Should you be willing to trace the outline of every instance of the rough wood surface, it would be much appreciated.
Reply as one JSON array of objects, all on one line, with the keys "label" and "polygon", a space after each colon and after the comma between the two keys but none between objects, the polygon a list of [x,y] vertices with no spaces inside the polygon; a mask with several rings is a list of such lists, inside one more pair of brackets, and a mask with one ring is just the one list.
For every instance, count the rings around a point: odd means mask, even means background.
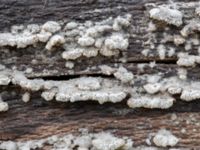
[{"label": "rough wood surface", "polygon": [[[200,149],[199,145],[200,141],[200,132],[199,111],[200,105],[197,101],[188,103],[180,101],[177,97],[177,103],[171,108],[167,110],[132,109],[127,107],[124,103],[112,104],[108,103],[101,105],[94,102],[61,103],[53,102],[46,102],[39,97],[39,94],[33,94],[31,102],[26,104],[21,101],[20,94],[12,95],[12,91],[17,91],[18,94],[24,92],[16,86],[10,85],[7,87],[1,87],[0,92],[8,91],[5,97],[5,101],[9,103],[11,109],[8,112],[0,113],[0,140],[13,140],[17,141],[22,140],[38,139],[57,134],[69,133],[73,133],[77,134],[79,128],[87,128],[90,132],[110,131],[119,136],[127,136],[134,140],[134,146],[147,145],[145,141],[151,133],[155,133],[162,128],[170,129],[180,140],[177,146],[179,148]],[[65,66],[65,61],[60,58],[60,49],[56,52],[50,54],[42,49],[42,45],[36,48],[30,47],[23,49],[19,49],[8,47],[9,53],[0,48],[0,64],[4,64],[6,67],[11,68],[15,67],[19,70],[23,71],[27,68],[33,68],[33,72],[25,75],[30,78],[37,78],[41,77],[46,80],[64,80],[73,78],[82,75],[103,76],[98,66],[105,64],[109,66],[123,65],[134,74],[140,75],[145,74],[163,73],[167,77],[177,74],[177,57],[175,56],[161,60],[157,55],[150,57],[143,56],[141,52],[144,48],[143,43],[146,32],[144,29],[147,25],[145,4],[150,3],[154,3],[163,4],[168,2],[164,0],[125,0],[121,1],[105,0],[43,0],[2,0],[0,6],[0,32],[8,31],[12,25],[36,23],[42,24],[49,20],[57,20],[68,19],[83,22],[87,20],[97,21],[111,16],[113,17],[128,13],[132,14],[133,25],[135,28],[132,34],[138,35],[130,38],[128,50],[125,55],[127,56],[127,62],[122,63],[118,57],[105,58],[100,56],[90,59],[82,58],[75,62],[74,72],[72,74]],[[189,80],[199,81],[199,65],[188,69],[188,76]],[[156,61],[157,65],[153,68],[146,66],[143,71],[138,70],[137,64],[143,63],[147,64],[152,61]],[[191,54],[196,53],[198,45],[190,51]],[[177,33],[177,27],[172,27],[171,33]],[[30,63],[32,59],[37,59],[37,64]],[[189,2],[186,0],[175,0],[178,2]],[[182,45],[177,49],[181,52]],[[46,58],[42,57],[43,54]]]}]

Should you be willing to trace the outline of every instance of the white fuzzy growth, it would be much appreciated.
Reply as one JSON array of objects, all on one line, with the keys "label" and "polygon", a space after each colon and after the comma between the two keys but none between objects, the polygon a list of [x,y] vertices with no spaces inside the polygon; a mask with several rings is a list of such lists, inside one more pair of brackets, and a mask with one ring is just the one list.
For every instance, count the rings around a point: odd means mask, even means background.
[{"label": "white fuzzy growth", "polygon": [[119,66],[119,70],[118,68],[117,72],[114,73],[114,76],[118,79],[122,81],[120,82],[127,83],[132,81],[134,76],[132,76],[134,75],[125,68],[121,66],[120,68]]},{"label": "white fuzzy growth", "polygon": [[76,48],[71,50],[65,51],[62,53],[62,58],[66,59],[67,60],[74,60],[82,56],[82,54],[84,50],[85,49],[80,48]]},{"label": "white fuzzy growth", "polygon": [[125,140],[115,137],[112,135],[108,133],[100,133],[95,136],[96,137],[92,142],[93,145],[95,149],[100,150],[115,150],[123,146],[124,144],[125,146]]},{"label": "white fuzzy growth", "polygon": [[148,25],[148,27],[147,31],[151,32],[156,31],[157,28],[155,24],[151,21]]},{"label": "white fuzzy growth", "polygon": [[178,46],[185,43],[185,38],[183,38],[183,37],[179,35],[175,35],[174,38],[174,43],[177,47]]},{"label": "white fuzzy growth", "polygon": [[195,66],[195,63],[198,63],[198,56],[190,55],[184,53],[180,53],[178,56],[179,58],[177,62],[178,65],[181,66],[186,67]]},{"label": "white fuzzy growth", "polygon": [[187,79],[187,70],[184,68],[179,68],[178,70],[178,74],[179,78],[183,80]]},{"label": "white fuzzy growth", "polygon": [[92,37],[86,36],[82,36],[84,37],[80,37],[78,40],[78,44],[84,47],[85,46],[92,46],[95,42],[95,41]]},{"label": "white fuzzy growth", "polygon": [[85,56],[89,58],[92,57],[94,57],[98,55],[98,49],[90,47],[91,48],[85,48],[83,52],[83,56]]},{"label": "white fuzzy growth", "polygon": [[105,46],[103,46],[100,50],[100,54],[107,57],[114,56],[120,55],[119,54],[119,50],[112,50],[110,49]]},{"label": "white fuzzy growth", "polygon": [[200,94],[199,89],[184,89],[181,94],[180,98],[185,101],[190,101],[198,99],[200,99]]},{"label": "white fuzzy growth", "polygon": [[151,51],[148,49],[144,49],[143,51],[142,49],[142,53],[141,51],[142,55],[143,55],[147,57],[149,52]]},{"label": "white fuzzy growth", "polygon": [[11,78],[8,72],[4,71],[0,71],[0,85],[7,85],[11,82]]},{"label": "white fuzzy growth", "polygon": [[17,46],[17,48],[24,48],[30,45],[34,45],[33,44],[38,42],[38,39],[36,35],[29,34],[29,35],[20,34],[18,35],[19,34],[14,35],[10,33],[1,33],[0,36],[0,46]]},{"label": "white fuzzy growth", "polygon": [[2,143],[0,143],[0,149],[7,150],[18,150],[18,147],[16,143],[12,141],[6,141]]},{"label": "white fuzzy growth", "polygon": [[47,43],[45,47],[47,50],[51,50],[55,45],[61,45],[65,43],[65,40],[63,36],[59,35],[54,35],[54,37],[53,35]]},{"label": "white fuzzy growth", "polygon": [[175,55],[175,49],[171,47],[168,51],[168,52],[167,56],[169,57],[173,57],[171,56]]},{"label": "white fuzzy growth", "polygon": [[25,89],[27,89],[33,91],[37,91],[41,89],[44,83],[45,82],[41,79],[37,79],[31,80],[27,79],[23,73],[17,71],[13,73],[12,83],[20,86]]},{"label": "white fuzzy growth", "polygon": [[66,29],[70,30],[76,28],[78,25],[78,23],[74,22],[70,22],[66,24]]},{"label": "white fuzzy growth", "polygon": [[95,42],[95,47],[100,48],[101,48],[104,42],[104,38],[98,38]]},{"label": "white fuzzy growth", "polygon": [[50,21],[46,22],[42,27],[42,31],[43,30],[47,32],[54,33],[60,30],[61,30],[61,26],[59,25],[60,24],[54,21]]},{"label": "white fuzzy growth", "polygon": [[163,95],[157,94],[159,95],[150,95],[134,97],[130,98],[127,103],[129,107],[134,108],[144,107],[145,108],[151,108],[151,109],[155,108],[166,109],[170,108],[173,104],[174,100],[174,98],[168,95]]},{"label": "white fuzzy growth", "polygon": [[113,30],[118,31],[120,31],[122,27],[128,27],[130,24],[131,16],[132,15],[128,14],[124,17],[118,16],[115,20],[114,18],[113,29]]},{"label": "white fuzzy growth", "polygon": [[182,25],[183,22],[182,21],[183,15],[179,10],[173,9],[166,7],[161,6],[161,7],[151,9],[149,13],[150,13],[150,17],[157,20],[163,21],[169,24],[176,25],[174,26],[178,26]]},{"label": "white fuzzy growth", "polygon": [[160,89],[162,85],[159,83],[155,83],[153,84],[147,84],[143,86],[144,88],[147,92],[147,93],[151,94],[155,94],[155,93],[159,92]]},{"label": "white fuzzy growth", "polygon": [[99,90],[101,87],[101,79],[89,77],[83,77],[79,79],[78,78],[77,84],[76,82],[78,89],[83,90]]},{"label": "white fuzzy growth", "polygon": [[122,34],[115,34],[105,40],[105,46],[109,49],[113,50],[117,49],[122,50],[127,50],[129,43],[127,38],[124,38]]},{"label": "white fuzzy growth", "polygon": [[168,88],[168,92],[173,95],[177,94],[181,94],[182,90],[182,88],[180,87],[175,86],[171,86]]},{"label": "white fuzzy growth", "polygon": [[49,89],[51,90],[47,90],[43,92],[42,91],[41,97],[45,99],[46,101],[50,101],[53,100],[53,99],[55,96],[57,92],[57,89]]},{"label": "white fuzzy growth", "polygon": [[75,149],[80,150],[90,150],[88,149],[95,150],[115,150],[119,148],[121,148],[124,150],[130,150],[133,148],[132,143],[133,145],[133,141],[127,137],[119,138],[109,133],[103,132],[99,133],[94,133],[96,134],[88,133],[83,133],[79,135],[76,136],[71,134],[66,134],[62,136],[57,135],[53,135],[53,136],[38,140],[23,141],[19,142],[9,141],[0,141],[0,149],[7,150],[22,150],[39,149],[43,149],[46,145],[50,146],[52,150],[71,150]]},{"label": "white fuzzy growth", "polygon": [[0,100],[0,112],[3,112],[8,111],[9,108],[8,103],[4,102]]},{"label": "white fuzzy growth", "polygon": [[24,93],[22,97],[22,101],[26,103],[30,101],[30,94],[31,93],[28,92]]},{"label": "white fuzzy growth", "polygon": [[156,146],[165,147],[170,146],[174,146],[178,143],[179,139],[171,133],[171,132],[164,129],[159,130],[158,132],[153,139],[153,143],[154,142]]},{"label": "white fuzzy growth", "polygon": [[[123,87],[117,84],[119,84],[117,81],[104,79],[100,78],[93,78],[91,77],[87,78],[85,77],[83,84],[80,79],[76,79],[70,80],[66,82],[62,83],[55,82],[55,84],[51,86],[53,87],[57,86],[58,87],[58,91],[56,95],[56,100],[59,101],[66,102],[71,101],[69,102],[83,101],[92,100],[97,101],[101,104],[105,103],[106,102],[111,102],[116,103],[121,101],[124,100],[127,95],[127,93]],[[99,84],[98,86],[93,84],[94,83],[98,83],[97,79],[98,80],[101,81],[102,80],[101,85],[101,87],[99,90]],[[90,81],[88,80],[91,80],[92,85],[88,85],[88,84]]]},{"label": "white fuzzy growth", "polygon": [[48,32],[41,31],[41,32],[37,34],[37,37],[40,42],[47,42],[52,35],[52,33]]},{"label": "white fuzzy growth", "polygon": [[195,31],[200,31],[200,21],[198,20],[191,20],[193,21],[189,21],[191,22],[185,26],[184,27],[180,32],[182,36],[186,37],[190,35],[191,34],[195,33]]}]

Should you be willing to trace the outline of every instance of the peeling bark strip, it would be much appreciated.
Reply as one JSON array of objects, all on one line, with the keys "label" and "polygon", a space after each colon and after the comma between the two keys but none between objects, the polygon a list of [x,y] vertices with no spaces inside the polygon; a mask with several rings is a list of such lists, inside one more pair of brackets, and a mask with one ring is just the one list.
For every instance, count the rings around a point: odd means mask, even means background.
[{"label": "peeling bark strip", "polygon": [[[26,140],[39,139],[54,135],[60,135],[62,131],[68,134],[78,134],[78,129],[83,127],[95,132],[110,131],[114,130],[116,135],[120,137],[129,136],[134,142],[134,147],[141,149],[140,145],[150,146],[188,148],[199,146],[198,135],[199,126],[198,117],[193,111],[199,111],[198,102],[189,102],[200,99],[199,65],[200,61],[199,21],[200,5],[199,1],[191,1],[177,0],[173,2],[158,1],[152,0],[132,1],[128,0],[122,1],[87,0],[65,1],[48,0],[44,2],[39,0],[7,1],[3,0],[0,5],[0,28],[0,104],[0,140]],[[89,147],[88,149],[112,150],[122,148],[124,142],[120,141],[117,146],[106,148],[99,144],[94,148]],[[141,111],[140,107],[166,109],[162,110]],[[100,105],[90,102],[89,100],[97,101]],[[177,114],[180,118],[173,112],[185,112]],[[85,146],[79,149],[85,150]],[[39,97],[44,98],[42,102]],[[169,132],[163,128],[170,129]],[[191,141],[195,138],[197,142]],[[20,118],[20,122],[15,120]],[[76,102],[72,104],[67,102]],[[59,102],[66,102],[65,104]]]}]

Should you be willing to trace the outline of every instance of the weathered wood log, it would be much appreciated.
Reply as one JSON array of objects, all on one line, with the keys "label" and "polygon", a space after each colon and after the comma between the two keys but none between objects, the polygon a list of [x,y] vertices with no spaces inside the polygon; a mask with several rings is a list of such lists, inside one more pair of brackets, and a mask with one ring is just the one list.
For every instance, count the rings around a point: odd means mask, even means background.
[{"label": "weathered wood log", "polygon": [[[0,30],[2,33],[11,32],[12,25],[22,25],[37,24],[42,26],[46,21],[55,21],[64,23],[74,21],[80,24],[87,21],[100,22],[111,17],[116,18],[127,14],[131,14],[131,26],[127,29],[117,31],[128,34],[128,38],[129,44],[126,50],[122,51],[117,55],[107,57],[99,54],[94,57],[81,56],[77,59],[73,60],[74,67],[70,68],[66,68],[66,60],[61,57],[65,48],[58,44],[52,51],[47,50],[45,42],[39,42],[23,47],[19,47],[15,42],[14,46],[7,44],[0,47],[0,63],[7,68],[24,72],[26,77],[30,79],[36,79],[41,78],[46,81],[66,81],[84,76],[99,77],[110,79],[116,79],[113,74],[106,75],[101,68],[102,64],[117,70],[121,65],[125,68],[137,78],[136,87],[142,88],[145,83],[142,78],[146,75],[158,75],[162,74],[161,82],[171,77],[178,77],[183,74],[178,70],[183,69],[188,73],[182,75],[187,76],[182,82],[191,83],[199,83],[199,60],[198,51],[200,46],[198,29],[194,28],[194,34],[185,37],[180,33],[187,24],[192,20],[199,20],[198,15],[194,13],[199,1],[195,0],[189,2],[185,0],[177,0],[172,4],[163,0],[139,0],[110,1],[104,0],[78,0],[72,1],[58,0],[2,0],[0,7]],[[127,136],[133,140],[135,147],[143,145],[149,146],[146,140],[149,138],[152,146],[156,146],[152,141],[151,133],[155,133],[160,129],[165,128],[169,130],[181,140],[175,147],[178,148],[199,149],[199,135],[200,125],[198,112],[200,105],[198,101],[190,102],[183,102],[180,97],[180,93],[172,96],[176,101],[172,108],[165,110],[155,109],[129,108],[126,103],[129,97],[129,95],[122,102],[114,104],[110,102],[100,105],[96,102],[89,101],[85,102],[66,103],[56,102],[48,102],[41,99],[41,90],[36,92],[30,91],[31,95],[31,101],[27,103],[21,102],[21,96],[27,89],[11,83],[9,85],[1,86],[0,90],[3,100],[9,104],[9,111],[5,112],[0,112],[0,141],[22,141],[45,138],[54,135],[60,135],[73,133],[79,135],[79,128],[86,128],[92,133],[96,133],[104,131],[109,131],[120,137]],[[164,6],[173,7],[177,7],[182,12],[184,12],[183,23],[181,26],[170,25],[162,20],[151,19],[149,15],[149,10],[155,7]],[[191,65],[186,66],[178,63],[180,52],[186,53],[193,58]],[[179,45],[176,40],[176,36],[181,36],[185,41]],[[153,24],[154,31],[149,31]],[[62,34],[64,25],[61,31],[57,34]],[[189,60],[191,57],[183,56]],[[26,70],[31,68],[31,72]]]}]

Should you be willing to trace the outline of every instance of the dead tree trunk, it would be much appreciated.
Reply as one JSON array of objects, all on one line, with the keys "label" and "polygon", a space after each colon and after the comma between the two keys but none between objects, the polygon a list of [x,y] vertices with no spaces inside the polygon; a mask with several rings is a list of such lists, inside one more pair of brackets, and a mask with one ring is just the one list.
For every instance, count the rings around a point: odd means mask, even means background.
[{"label": "dead tree trunk", "polygon": [[[96,133],[103,131],[108,131],[119,137],[127,136],[133,140],[135,147],[143,145],[149,146],[146,140],[151,133],[155,133],[162,128],[169,130],[180,139],[179,143],[174,147],[178,148],[199,149],[200,136],[199,132],[200,128],[199,115],[200,106],[198,100],[200,97],[198,93],[200,89],[199,78],[199,53],[200,49],[199,36],[199,14],[198,10],[199,2],[195,0],[191,1],[181,0],[176,0],[172,3],[162,0],[122,0],[70,0],[2,0],[0,6],[0,32],[12,34],[7,36],[0,34],[0,64],[10,71],[17,70],[25,73],[26,77],[31,80],[38,79],[43,79],[43,81],[66,81],[86,76],[111,80],[117,80],[115,73],[105,73],[101,66],[104,65],[117,71],[121,66],[135,77],[134,83],[129,85],[128,83],[123,84],[124,88],[132,88],[143,89],[140,94],[141,98],[147,94],[159,98],[166,95],[170,95],[173,99],[173,106],[167,109],[163,109],[157,108],[153,109],[147,108],[131,108],[126,104],[130,98],[132,93],[128,93],[126,97],[123,101],[116,103],[107,102],[101,105],[97,102],[92,101],[70,102],[64,103],[53,100],[49,102],[42,99],[40,95],[43,91],[32,91],[12,82],[8,85],[0,86],[0,90],[3,101],[7,102],[9,106],[9,110],[5,112],[0,112],[0,141],[5,141],[9,140],[16,141],[39,139],[54,135],[70,134],[68,133],[78,134],[80,128],[87,128],[89,132]],[[109,41],[115,33],[128,40],[128,47],[124,49],[122,40],[118,46],[106,44],[112,54],[107,54],[108,51],[99,50],[95,55],[82,52],[79,57],[72,59],[71,54],[69,59],[63,56],[63,52],[75,48],[77,48],[76,38],[70,39],[69,28],[80,28],[79,33],[74,32],[70,34],[79,34],[85,36],[96,34],[92,29],[90,33],[85,33],[87,29],[103,24],[97,22],[107,21],[109,26],[116,28],[111,31],[109,27],[105,27],[105,33],[100,35]],[[57,40],[50,43],[49,51],[46,43],[50,41],[42,42],[40,39],[35,42],[29,42],[21,40],[10,43],[9,39],[14,35],[23,34],[30,24],[42,26],[49,21],[56,21],[62,27],[49,35],[52,37],[57,34],[65,37],[64,42]],[[144,93],[144,87],[147,83],[147,76],[157,76],[161,77],[157,81],[164,87],[172,82],[172,78],[181,79],[174,85],[180,86],[182,93],[167,93],[167,89],[161,89],[153,93],[148,93],[148,89]],[[94,52],[95,43],[87,45],[90,39],[86,39],[82,44],[79,40],[79,45]],[[31,101],[27,103],[21,101],[22,94],[28,91],[31,95]],[[122,25],[125,20],[121,20],[115,25],[117,18],[125,19],[128,13],[131,17],[127,25]],[[180,12],[182,16],[166,13],[166,9]],[[158,14],[150,14],[151,10],[156,8],[162,8]],[[76,25],[72,24],[67,29],[66,24],[70,22],[77,23]],[[190,93],[184,97],[183,91]],[[26,39],[30,34],[21,37]],[[151,141],[152,147],[156,145]],[[119,50],[110,50],[111,48]],[[80,55],[76,53],[75,56]]]}]

